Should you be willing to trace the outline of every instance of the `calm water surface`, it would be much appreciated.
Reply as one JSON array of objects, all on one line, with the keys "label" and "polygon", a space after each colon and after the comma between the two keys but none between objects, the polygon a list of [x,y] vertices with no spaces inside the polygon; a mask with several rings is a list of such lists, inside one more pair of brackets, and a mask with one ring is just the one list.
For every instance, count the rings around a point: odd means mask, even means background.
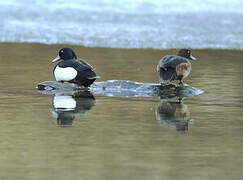
[{"label": "calm water surface", "polygon": [[[108,97],[104,95],[94,95],[94,99],[75,99],[78,107],[74,111],[56,112],[53,103],[55,96],[40,94],[35,88],[38,82],[49,80],[53,80],[51,59],[56,56],[58,46],[9,44],[5,45],[2,44],[0,58],[1,63],[0,70],[0,112],[1,125],[0,130],[0,179],[132,179],[193,179],[241,179],[243,174],[242,170],[243,164],[243,87],[242,83],[243,73],[242,51],[193,50],[194,54],[199,60],[193,64],[192,72],[186,83],[204,90],[205,94],[185,99],[181,105],[170,101],[161,100],[157,97],[150,98],[140,97],[127,98],[117,97]],[[155,68],[158,61],[163,55],[177,51],[135,50],[125,50],[81,48],[74,46],[77,53],[96,67],[96,71],[104,80],[113,79],[125,79],[143,82],[158,82]]]}]

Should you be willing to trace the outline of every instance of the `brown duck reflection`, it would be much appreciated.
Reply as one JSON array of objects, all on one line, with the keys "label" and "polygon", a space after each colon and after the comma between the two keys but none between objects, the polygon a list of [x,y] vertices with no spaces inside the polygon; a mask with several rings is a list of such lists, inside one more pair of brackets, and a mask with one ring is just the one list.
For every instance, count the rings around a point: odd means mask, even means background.
[{"label": "brown duck reflection", "polygon": [[92,108],[95,104],[95,99],[93,95],[93,94],[88,91],[83,91],[72,95],[59,94],[55,94],[53,97],[53,105],[52,114],[57,120],[57,125],[64,126],[72,125],[73,121],[74,120],[76,116],[84,115],[88,113]]},{"label": "brown duck reflection", "polygon": [[169,126],[175,126],[177,131],[187,131],[189,126],[189,125],[193,124],[193,119],[190,118],[190,113],[187,106],[181,101],[173,101],[165,99],[161,99],[156,112],[156,117],[159,122],[160,120],[160,123]]}]

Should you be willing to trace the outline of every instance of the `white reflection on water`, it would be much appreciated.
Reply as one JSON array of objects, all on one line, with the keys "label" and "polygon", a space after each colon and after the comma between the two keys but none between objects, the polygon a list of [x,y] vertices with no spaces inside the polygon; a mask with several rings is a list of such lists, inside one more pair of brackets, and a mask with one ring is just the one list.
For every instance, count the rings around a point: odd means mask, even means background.
[{"label": "white reflection on water", "polygon": [[72,124],[76,116],[82,116],[89,112],[92,108],[95,105],[96,101],[93,95],[93,94],[88,91],[83,91],[78,93],[72,94],[65,93],[63,94],[57,94],[53,95],[53,108],[51,111],[52,115],[57,119],[57,124],[61,126],[61,127],[69,125],[73,125]]}]

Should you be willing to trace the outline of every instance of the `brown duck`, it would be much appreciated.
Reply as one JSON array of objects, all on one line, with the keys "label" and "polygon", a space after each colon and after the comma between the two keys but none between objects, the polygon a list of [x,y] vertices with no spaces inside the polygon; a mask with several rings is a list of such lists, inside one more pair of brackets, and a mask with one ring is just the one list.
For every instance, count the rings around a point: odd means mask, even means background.
[{"label": "brown duck", "polygon": [[180,49],[178,55],[169,55],[165,56],[160,60],[158,65],[157,66],[157,71],[159,75],[159,79],[161,83],[169,83],[172,81],[174,81],[179,80],[179,84],[182,85],[184,85],[183,84],[182,80],[187,77],[190,73],[191,69],[191,64],[188,59],[196,61],[195,60],[197,59],[191,55],[191,51],[188,49]]}]

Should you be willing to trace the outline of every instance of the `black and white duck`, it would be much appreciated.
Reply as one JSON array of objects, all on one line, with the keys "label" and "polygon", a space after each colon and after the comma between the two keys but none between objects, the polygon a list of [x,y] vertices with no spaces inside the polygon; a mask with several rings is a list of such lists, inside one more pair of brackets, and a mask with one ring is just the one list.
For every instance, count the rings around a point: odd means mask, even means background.
[{"label": "black and white duck", "polygon": [[60,49],[58,54],[56,58],[52,60],[53,63],[62,60],[61,62],[60,62],[54,67],[53,72],[56,81],[63,82],[68,82],[77,84],[80,86],[89,87],[96,79],[101,77],[96,75],[96,74],[93,67],[85,61],[81,59],[77,59],[77,57],[73,50],[70,48],[64,48]]}]

